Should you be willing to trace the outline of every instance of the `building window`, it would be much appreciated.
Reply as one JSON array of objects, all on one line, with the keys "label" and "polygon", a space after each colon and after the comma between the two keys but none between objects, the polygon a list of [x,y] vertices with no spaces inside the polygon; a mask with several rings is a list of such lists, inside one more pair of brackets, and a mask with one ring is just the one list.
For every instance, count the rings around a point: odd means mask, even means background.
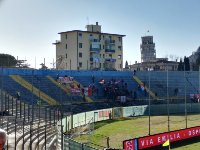
[{"label": "building window", "polygon": [[82,38],[82,33],[77,34],[80,35],[78,36]]},{"label": "building window", "polygon": [[119,64],[119,68],[121,69],[122,68],[122,64]]},{"label": "building window", "polygon": [[103,41],[104,39],[104,34],[103,36]]},{"label": "building window", "polygon": [[112,54],[109,54],[109,57],[112,58]]},{"label": "building window", "polygon": [[121,41],[121,37],[118,37],[118,41],[122,42]]},{"label": "building window", "polygon": [[67,40],[67,33],[65,36]]},{"label": "building window", "polygon": [[99,34],[99,40],[101,40],[101,34]]},{"label": "building window", "polygon": [[79,62],[79,66],[81,69],[82,66],[82,62]]},{"label": "building window", "polygon": [[67,55],[66,53],[66,57],[67,59]]},{"label": "building window", "polygon": [[79,43],[79,48],[82,48],[83,44],[81,43]]},{"label": "building window", "polygon": [[121,55],[118,55],[118,59],[121,59]]},{"label": "building window", "polygon": [[122,50],[122,47],[120,46],[117,47],[119,48],[117,49]]},{"label": "building window", "polygon": [[67,43],[65,46],[67,50]]},{"label": "building window", "polygon": [[95,40],[93,38],[93,35],[91,33],[89,36],[89,40],[91,41]]},{"label": "building window", "polygon": [[104,46],[103,44],[103,48],[104,50]]},{"label": "building window", "polygon": [[105,58],[105,54],[103,54],[103,58]]},{"label": "building window", "polygon": [[101,68],[101,63],[98,65],[100,65],[99,68]]},{"label": "building window", "polygon": [[112,36],[109,36],[110,41],[112,38]]},{"label": "building window", "polygon": [[101,58],[101,53],[100,56]]},{"label": "building window", "polygon": [[79,53],[79,57],[82,58],[82,53]]}]

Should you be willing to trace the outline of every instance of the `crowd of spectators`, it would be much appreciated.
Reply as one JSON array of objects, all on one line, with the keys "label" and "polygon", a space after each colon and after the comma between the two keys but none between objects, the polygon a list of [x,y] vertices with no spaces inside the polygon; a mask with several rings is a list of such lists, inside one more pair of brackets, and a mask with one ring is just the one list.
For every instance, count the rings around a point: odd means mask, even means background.
[{"label": "crowd of spectators", "polygon": [[127,96],[131,93],[128,91],[128,87],[127,83],[125,83],[123,79],[118,80],[114,79],[108,80],[107,81],[103,79],[102,78],[99,82],[100,86],[103,88],[103,92],[104,96],[107,100],[114,100],[112,101],[118,100],[116,99],[120,96]]},{"label": "crowd of spectators", "polygon": [[125,100],[127,98],[135,99],[139,96],[138,93],[142,94],[143,92],[143,96],[147,96],[147,93],[145,87],[145,83],[141,84],[143,85],[138,85],[138,87],[129,91],[128,88],[128,84],[122,79],[107,79],[101,78],[100,80],[95,78],[94,76],[91,76],[91,80],[88,84],[87,86],[83,87],[80,86],[80,84],[76,84],[73,77],[67,76],[61,77],[57,76],[57,80],[60,84],[64,84],[64,85],[68,84],[71,89],[71,94],[76,95],[83,95],[83,99],[85,99],[85,96],[94,97],[92,98],[97,99],[99,98],[104,99],[108,101],[112,100],[113,101],[119,100],[123,97],[125,96]]}]

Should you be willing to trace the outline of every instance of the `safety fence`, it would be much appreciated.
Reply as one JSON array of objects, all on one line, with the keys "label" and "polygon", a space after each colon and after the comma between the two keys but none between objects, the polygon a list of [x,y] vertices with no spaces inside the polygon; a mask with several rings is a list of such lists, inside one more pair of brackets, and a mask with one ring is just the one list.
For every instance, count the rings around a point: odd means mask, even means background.
[{"label": "safety fence", "polygon": [[[170,114],[183,113],[186,111],[189,113],[199,113],[200,111],[200,104],[198,103],[187,103],[186,106],[183,102],[183,104],[171,104],[167,105],[167,104],[154,105],[148,106],[149,105],[136,106],[120,107],[105,109],[98,110],[81,113],[72,115],[69,115],[62,119],[63,133],[68,133],[72,130],[74,130],[81,126],[85,126],[89,124],[104,120],[115,119],[125,117],[143,116],[152,115],[166,115],[168,112],[168,108],[170,113]],[[75,141],[68,136],[64,135],[64,149],[68,149],[67,150],[79,147],[80,149],[81,150],[92,149],[91,147],[87,147],[86,144],[80,143]],[[91,125],[90,128],[91,130]]]},{"label": "safety fence", "polygon": [[[72,115],[69,115],[62,119],[63,131],[63,132],[67,132],[74,128],[84,125],[88,124],[89,121],[96,122],[104,120],[119,118],[125,117],[138,116],[149,115],[149,111],[151,115],[163,115],[168,113],[168,108],[167,104],[161,104],[159,105],[152,105],[149,107],[148,105],[136,106],[120,107],[105,109],[98,110],[81,113]],[[169,104],[169,110],[170,114],[180,113],[184,113],[185,111],[185,104]],[[188,113],[196,113],[200,112],[200,103],[187,103],[186,105],[186,109]],[[150,108],[150,112],[149,110]]]}]

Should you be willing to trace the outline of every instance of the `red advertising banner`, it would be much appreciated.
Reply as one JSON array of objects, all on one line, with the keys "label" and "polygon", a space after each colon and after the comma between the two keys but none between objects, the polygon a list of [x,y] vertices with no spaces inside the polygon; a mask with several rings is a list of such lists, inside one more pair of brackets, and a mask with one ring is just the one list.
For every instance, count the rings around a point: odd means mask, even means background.
[{"label": "red advertising banner", "polygon": [[136,149],[135,149],[135,145],[134,138],[133,140],[127,141],[126,140],[123,144],[124,150],[138,150]]},{"label": "red advertising banner", "polygon": [[105,110],[103,111],[99,111],[99,118],[104,117],[109,117],[109,114],[112,112],[109,110]]},{"label": "red advertising banner", "polygon": [[[200,126],[196,126],[198,127],[195,127],[179,130],[168,132],[158,134],[149,136],[142,137],[138,138],[138,149],[143,149],[152,147],[156,146],[161,145],[166,141],[169,139],[171,143],[172,142],[173,142],[182,140],[187,139],[194,137],[200,136]],[[136,148],[129,149],[127,142],[134,143],[135,138],[131,140],[127,140],[123,142],[124,149],[127,150],[136,150]],[[131,141],[133,142],[130,142]]]}]

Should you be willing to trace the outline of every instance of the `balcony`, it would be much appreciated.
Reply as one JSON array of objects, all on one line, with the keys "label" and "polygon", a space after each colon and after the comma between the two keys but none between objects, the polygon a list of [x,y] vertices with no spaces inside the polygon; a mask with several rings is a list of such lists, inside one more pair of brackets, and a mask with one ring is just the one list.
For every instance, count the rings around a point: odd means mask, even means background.
[{"label": "balcony", "polygon": [[94,48],[90,47],[90,52],[100,53],[98,52],[100,52],[100,48]]},{"label": "balcony", "polygon": [[116,62],[116,59],[108,58],[106,58],[105,61],[112,62]]},{"label": "balcony", "polygon": [[115,50],[109,49],[105,49],[105,52],[110,53],[115,53]]},{"label": "balcony", "polygon": [[100,58],[97,56],[90,56],[90,62],[99,63],[101,62],[101,58]]},{"label": "balcony", "polygon": [[115,44],[115,40],[110,40],[110,44]]},{"label": "balcony", "polygon": [[92,42],[90,46],[90,51],[93,52],[99,52],[100,50],[100,43],[98,42]]},{"label": "balcony", "polygon": [[92,42],[100,42],[100,40],[99,39],[89,38],[89,41]]},{"label": "balcony", "polygon": [[105,41],[106,44],[115,44],[115,40],[107,39]]}]

